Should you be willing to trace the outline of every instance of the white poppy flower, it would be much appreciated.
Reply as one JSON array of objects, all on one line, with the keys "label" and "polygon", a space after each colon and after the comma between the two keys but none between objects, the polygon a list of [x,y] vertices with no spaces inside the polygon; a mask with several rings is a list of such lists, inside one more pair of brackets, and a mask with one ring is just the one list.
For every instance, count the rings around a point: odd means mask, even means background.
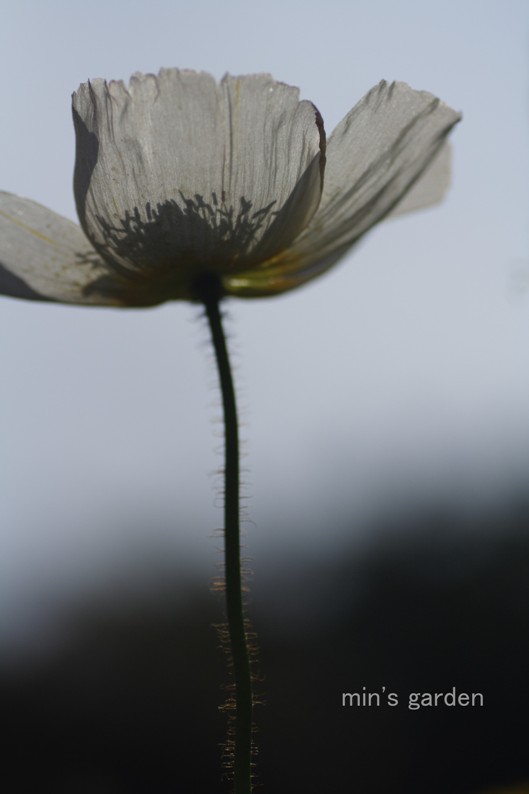
[{"label": "white poppy flower", "polygon": [[299,100],[298,90],[262,74],[239,77],[227,76],[218,84],[210,74],[163,68],[157,76],[134,74],[128,87],[122,82],[96,80],[82,85],[72,98],[77,144],[74,186],[80,227],[36,202],[0,192],[0,293],[23,298],[95,305],[148,306],[175,299],[197,299],[197,285],[204,276],[219,279],[223,294],[249,298],[273,295],[305,283],[330,267],[371,227],[389,214],[431,204],[441,199],[448,182],[446,136],[461,116],[431,94],[412,90],[405,84],[380,82],[344,118],[326,144],[322,118],[312,103]]}]

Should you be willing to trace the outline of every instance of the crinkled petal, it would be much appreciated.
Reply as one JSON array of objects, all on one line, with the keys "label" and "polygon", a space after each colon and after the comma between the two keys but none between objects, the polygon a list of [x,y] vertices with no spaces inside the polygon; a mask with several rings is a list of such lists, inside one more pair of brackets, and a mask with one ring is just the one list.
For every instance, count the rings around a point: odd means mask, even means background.
[{"label": "crinkled petal", "polygon": [[[286,251],[265,263],[258,270],[237,274],[226,280],[226,288],[231,294],[250,297],[276,294],[300,285],[331,267],[369,229],[394,209],[416,185],[417,195],[410,195],[410,207],[417,208],[422,195],[423,206],[440,197],[446,185],[435,170],[434,160],[443,147],[447,135],[461,116],[429,93],[415,91],[403,83],[387,83],[383,81],[369,92],[341,122],[328,140],[324,190],[319,207],[307,228]],[[433,190],[425,171],[434,165],[433,181],[438,186]],[[421,188],[420,177],[424,174],[424,182]],[[444,167],[441,157],[441,172]]]},{"label": "crinkled petal", "polygon": [[204,272],[232,273],[274,256],[289,245],[307,225],[316,210],[321,197],[324,141],[323,126],[318,112],[310,102],[299,101],[298,90],[263,75],[224,78],[219,84],[207,74],[166,68],[157,75],[134,75],[128,87],[122,82],[95,81],[82,85],[72,99],[77,139],[75,194],[81,225],[97,250],[111,263],[143,278],[148,270],[158,275],[168,293],[173,276],[178,294],[183,283]]},{"label": "crinkled petal", "polygon": [[6,192],[0,192],[0,294],[27,299],[86,304],[115,304],[115,300],[109,297],[95,296],[90,291],[91,284],[100,278],[105,269],[105,265],[88,241],[78,225],[35,202]]}]

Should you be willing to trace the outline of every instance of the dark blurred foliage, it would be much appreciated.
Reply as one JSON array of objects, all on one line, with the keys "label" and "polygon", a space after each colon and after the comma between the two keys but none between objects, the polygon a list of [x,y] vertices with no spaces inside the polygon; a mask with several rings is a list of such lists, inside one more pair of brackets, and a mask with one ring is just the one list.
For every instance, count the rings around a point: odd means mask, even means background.
[{"label": "dark blurred foliage", "polygon": [[[363,794],[469,793],[529,780],[529,501],[466,514],[446,507],[411,511],[373,528],[373,543],[336,550],[340,557],[313,564],[295,584],[297,598],[317,580],[328,595],[316,619],[297,622],[289,633],[284,622],[267,614],[263,593],[253,601],[253,619],[259,634],[261,683],[266,703],[258,708],[258,790],[283,794],[357,791]],[[60,646],[38,660],[4,668],[0,678],[1,712],[5,729],[2,750],[2,790],[15,794],[51,791],[57,794],[151,794],[228,792],[230,785],[220,783],[220,745],[224,737],[224,717],[218,710],[226,677],[223,656],[212,624],[221,620],[221,600],[205,587],[187,592],[119,603],[96,601],[80,610]],[[483,708],[439,707],[409,711],[407,697],[410,692],[445,692],[455,686],[459,692],[483,692]],[[341,692],[362,691],[398,692],[399,706],[341,707]],[[289,598],[288,583],[282,583],[285,600]]]}]

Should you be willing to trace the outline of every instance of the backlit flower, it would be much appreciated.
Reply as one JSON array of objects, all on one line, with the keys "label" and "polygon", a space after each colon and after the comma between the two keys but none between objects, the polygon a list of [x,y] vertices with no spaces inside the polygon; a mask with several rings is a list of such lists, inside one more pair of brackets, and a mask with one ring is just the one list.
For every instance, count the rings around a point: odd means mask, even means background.
[{"label": "backlit flower", "polygon": [[77,144],[74,185],[80,227],[35,202],[0,192],[0,293],[17,297],[94,305],[147,306],[174,299],[197,299],[196,286],[205,275],[219,277],[223,294],[249,298],[273,295],[301,285],[328,269],[367,231],[389,213],[434,203],[442,196],[447,183],[445,138],[460,116],[429,93],[415,91],[402,83],[379,83],[344,118],[326,144],[322,118],[312,103],[299,100],[298,90],[262,74],[239,77],[227,76],[219,83],[207,74],[163,68],[157,76],[136,74],[129,82],[96,80],[82,85],[72,98]]}]

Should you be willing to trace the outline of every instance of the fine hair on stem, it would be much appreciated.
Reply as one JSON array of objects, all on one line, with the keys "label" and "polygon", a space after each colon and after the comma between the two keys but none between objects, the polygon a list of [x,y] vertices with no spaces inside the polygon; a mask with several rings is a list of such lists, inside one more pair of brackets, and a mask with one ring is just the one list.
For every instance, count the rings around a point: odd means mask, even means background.
[{"label": "fine hair on stem", "polygon": [[236,397],[221,308],[222,294],[220,281],[214,277],[208,276],[197,280],[196,287],[197,297],[204,306],[213,345],[221,390],[224,422],[225,449],[224,488],[224,583],[227,623],[217,627],[222,644],[227,652],[232,680],[227,688],[228,694],[224,708],[228,716],[228,734],[224,754],[224,765],[233,774],[234,794],[250,794],[252,790],[253,764],[253,711],[254,705],[252,667],[252,662],[255,652],[255,639],[246,616],[243,597],[243,576],[241,560],[240,521],[240,465],[239,432]]}]

